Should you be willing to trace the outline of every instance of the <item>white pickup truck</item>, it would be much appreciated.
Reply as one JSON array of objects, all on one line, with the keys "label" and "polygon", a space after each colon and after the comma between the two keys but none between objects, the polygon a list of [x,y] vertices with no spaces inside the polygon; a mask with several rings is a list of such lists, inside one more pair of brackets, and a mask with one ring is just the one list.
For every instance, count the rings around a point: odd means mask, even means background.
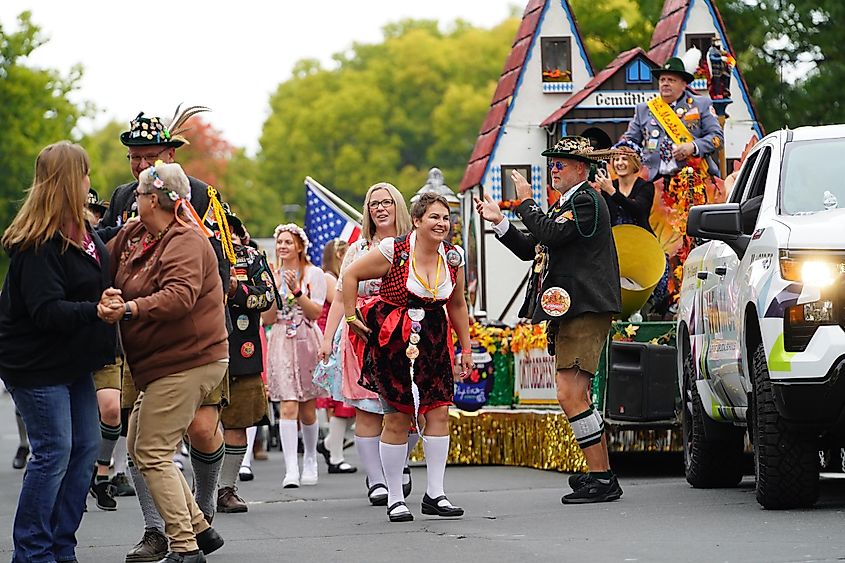
[{"label": "white pickup truck", "polygon": [[725,487],[737,485],[741,479],[745,434],[747,430],[754,450],[757,501],[765,508],[778,509],[813,505],[818,496],[820,461],[828,450],[840,451],[845,442],[845,208],[845,125],[786,129],[766,136],[751,150],[742,166],[727,203],[692,207],[688,221],[688,234],[704,240],[686,259],[679,303],[677,351],[687,481],[694,487]]}]

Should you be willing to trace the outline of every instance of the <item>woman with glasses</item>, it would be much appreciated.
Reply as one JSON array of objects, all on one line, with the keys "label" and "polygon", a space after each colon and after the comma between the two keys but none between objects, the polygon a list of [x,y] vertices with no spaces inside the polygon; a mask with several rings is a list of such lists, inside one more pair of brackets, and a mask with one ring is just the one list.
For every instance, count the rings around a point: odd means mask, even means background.
[{"label": "woman with glasses", "polygon": [[[277,226],[274,235],[276,243],[276,283],[283,302],[280,310],[274,302],[270,309],[262,314],[264,325],[272,326],[268,341],[267,377],[270,401],[281,401],[280,437],[286,467],[283,488],[295,488],[301,485],[316,485],[318,481],[317,451],[318,429],[316,414],[316,399],[326,395],[313,381],[313,374],[318,358],[322,336],[316,322],[320,315],[326,298],[327,286],[323,272],[309,262],[307,251],[310,243],[303,229],[292,223]],[[302,472],[298,464],[298,422],[301,423],[304,451]]]},{"label": "woman with glasses", "polygon": [[448,406],[452,403],[454,383],[452,330],[457,334],[461,347],[459,365],[460,377],[465,378],[473,367],[469,335],[468,314],[464,291],[464,257],[462,249],[446,242],[450,229],[449,203],[441,196],[429,192],[421,195],[411,210],[414,229],[410,234],[381,240],[377,251],[368,254],[350,266],[344,274],[344,283],[351,285],[381,277],[380,298],[362,308],[363,321],[359,318],[354,296],[344,295],[345,320],[351,330],[365,334],[369,341],[362,371],[363,386],[378,392],[385,412],[385,422],[379,446],[388,489],[387,514],[391,522],[411,521],[414,517],[406,505],[402,487],[402,472],[407,453],[407,429],[421,414],[425,415],[423,443],[426,458],[427,488],[422,500],[422,514],[446,517],[463,516],[463,509],[451,504],[444,492],[444,477],[449,448],[449,425]]},{"label": "woman with glasses", "polygon": [[[324,362],[317,369],[327,371],[328,386],[334,398],[355,407],[355,442],[358,453],[367,475],[368,499],[373,506],[386,506],[388,494],[379,449],[379,437],[382,431],[384,410],[377,393],[359,385],[366,341],[348,330],[346,323],[341,324],[343,313],[344,286],[350,294],[355,294],[357,306],[361,308],[378,297],[381,280],[375,279],[344,285],[344,273],[356,261],[376,250],[382,240],[407,233],[411,228],[411,220],[403,197],[392,184],[381,182],[370,187],[366,193],[363,210],[362,237],[351,245],[342,263],[335,296],[326,325],[321,356],[331,366],[339,366],[339,370],[328,369]],[[407,466],[407,453],[403,481],[406,497],[410,492],[410,470]],[[415,432],[409,442],[408,452],[416,445],[418,436]]]}]

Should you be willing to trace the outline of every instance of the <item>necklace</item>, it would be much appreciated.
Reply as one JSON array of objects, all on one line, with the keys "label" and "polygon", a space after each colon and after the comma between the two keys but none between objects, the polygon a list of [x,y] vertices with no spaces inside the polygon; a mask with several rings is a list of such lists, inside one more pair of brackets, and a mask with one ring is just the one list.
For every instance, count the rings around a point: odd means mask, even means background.
[{"label": "necklace", "polygon": [[412,254],[412,268],[415,276],[420,283],[424,288],[427,291],[432,294],[432,299],[436,299],[436,292],[439,285],[440,274],[442,261],[442,257],[438,251],[438,257],[435,281],[433,287],[428,285],[428,283],[418,274],[415,259],[415,248]]}]

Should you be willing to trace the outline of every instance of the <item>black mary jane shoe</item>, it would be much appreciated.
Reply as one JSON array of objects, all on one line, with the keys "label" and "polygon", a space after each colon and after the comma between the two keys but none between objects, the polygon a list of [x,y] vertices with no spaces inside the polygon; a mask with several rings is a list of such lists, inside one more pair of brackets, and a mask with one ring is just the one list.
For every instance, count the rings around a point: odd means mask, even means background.
[{"label": "black mary jane shoe", "polygon": [[464,515],[464,509],[456,506],[452,506],[450,502],[448,506],[439,506],[440,501],[445,500],[449,502],[445,494],[434,499],[430,498],[426,493],[422,499],[421,508],[422,513],[426,515],[434,515],[442,517],[459,517]]},{"label": "black mary jane shoe", "polygon": [[[388,494],[387,486],[384,484],[377,484],[370,487],[368,477],[365,481],[368,488],[368,499],[372,506],[387,506]],[[373,493],[381,489],[383,490],[383,494],[374,495]]]},{"label": "black mary jane shoe", "polygon": [[402,501],[399,501],[390,506],[387,510],[387,512],[390,522],[408,522],[414,520],[414,516],[409,510],[401,512],[397,514],[393,514],[392,511],[398,507],[403,506],[407,507],[406,503]]},{"label": "black mary jane shoe", "polygon": [[344,461],[337,464],[328,463],[328,473],[333,474],[349,473],[353,473],[357,472],[357,467],[350,465],[348,462]]},{"label": "black mary jane shoe", "polygon": [[403,476],[406,475],[408,476],[408,482],[406,483],[403,482],[403,495],[406,499],[411,495],[412,489],[413,484],[411,474],[411,470],[409,466],[405,466],[403,470]]}]

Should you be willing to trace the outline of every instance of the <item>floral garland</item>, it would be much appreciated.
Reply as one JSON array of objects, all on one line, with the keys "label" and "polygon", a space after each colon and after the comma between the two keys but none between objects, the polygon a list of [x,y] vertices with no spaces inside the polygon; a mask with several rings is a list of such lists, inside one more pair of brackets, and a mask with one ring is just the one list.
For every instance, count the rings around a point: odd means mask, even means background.
[{"label": "floral garland", "polygon": [[662,191],[663,203],[674,212],[669,216],[669,225],[674,232],[680,235],[682,243],[681,247],[673,258],[671,265],[672,277],[669,281],[669,292],[677,299],[683,275],[683,265],[694,245],[693,240],[687,236],[687,222],[690,208],[694,205],[699,205],[707,203],[707,195],[706,188],[709,177],[705,172],[706,168],[700,157],[687,159],[688,165],[681,169],[664,187]]},{"label": "floral garland", "polygon": [[519,324],[513,330],[513,335],[511,343],[511,351],[515,353],[528,351],[534,349],[546,350],[548,342],[546,331],[546,322],[536,324]]},{"label": "floral garland", "polygon": [[[621,323],[613,323],[613,333],[610,338],[614,341],[633,342],[640,327],[635,324],[624,325]],[[667,332],[651,339],[648,342],[652,344],[658,344],[665,345],[674,343],[676,335],[676,327],[672,326]]]},{"label": "floral garland", "polygon": [[512,211],[518,207],[523,200],[517,199],[512,199],[510,200],[502,200],[498,202],[498,206],[500,210]]},{"label": "floral garland", "polygon": [[506,327],[501,328],[488,326],[475,322],[470,327],[470,339],[476,342],[490,354],[494,354],[498,352],[508,353],[511,345],[511,340],[513,336],[513,329]]}]

